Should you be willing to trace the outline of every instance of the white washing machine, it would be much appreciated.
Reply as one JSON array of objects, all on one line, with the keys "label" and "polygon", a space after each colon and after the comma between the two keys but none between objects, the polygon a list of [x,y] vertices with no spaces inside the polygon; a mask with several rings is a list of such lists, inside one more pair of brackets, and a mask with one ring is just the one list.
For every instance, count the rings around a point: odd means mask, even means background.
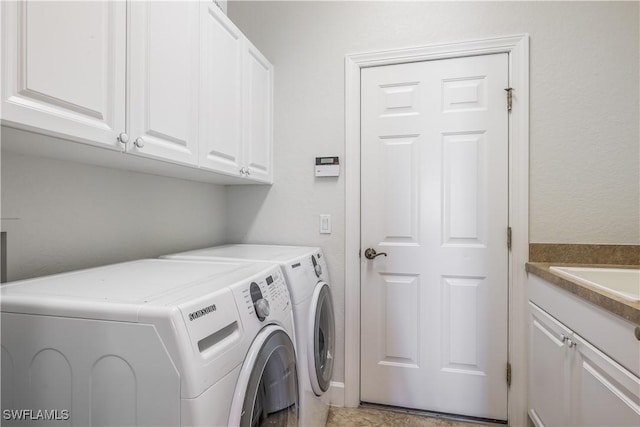
[{"label": "white washing machine", "polygon": [[1,287],[1,351],[2,411],[4,424],[25,425],[25,420],[38,424],[137,426],[255,426],[265,423],[285,426],[298,424],[298,390],[293,331],[292,306],[281,268],[276,264],[237,262],[200,262],[169,260],[141,260],[7,284]]},{"label": "white washing machine", "polygon": [[233,244],[186,252],[167,256],[166,258],[198,260],[248,260],[264,262],[275,262],[281,265],[284,271],[293,304],[295,333],[299,376],[300,398],[300,425],[305,426],[325,426],[330,402],[329,388],[333,370],[335,341],[335,323],[332,296],[328,280],[328,271],[322,249],[315,247]]}]

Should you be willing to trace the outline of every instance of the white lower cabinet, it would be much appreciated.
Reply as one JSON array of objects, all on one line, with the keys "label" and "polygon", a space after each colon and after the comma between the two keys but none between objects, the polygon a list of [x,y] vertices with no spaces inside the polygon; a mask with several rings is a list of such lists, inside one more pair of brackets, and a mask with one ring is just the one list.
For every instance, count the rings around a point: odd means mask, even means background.
[{"label": "white lower cabinet", "polygon": [[575,345],[572,366],[571,394],[572,398],[572,425],[579,426],[640,426],[640,379],[593,346],[575,333],[571,341]]},{"label": "white lower cabinet", "polygon": [[530,301],[530,330],[529,413],[532,420],[537,426],[640,426],[640,379],[579,335]]}]

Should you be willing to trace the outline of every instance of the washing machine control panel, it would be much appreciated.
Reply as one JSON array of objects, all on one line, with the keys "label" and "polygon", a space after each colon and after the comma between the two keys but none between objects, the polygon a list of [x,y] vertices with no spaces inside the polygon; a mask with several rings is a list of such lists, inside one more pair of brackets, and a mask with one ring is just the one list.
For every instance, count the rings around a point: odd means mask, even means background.
[{"label": "washing machine control panel", "polygon": [[289,293],[280,268],[272,270],[271,273],[257,280],[252,281],[243,293],[245,302],[250,314],[254,314],[261,322],[267,320],[272,313],[279,313],[289,308],[291,304]]}]

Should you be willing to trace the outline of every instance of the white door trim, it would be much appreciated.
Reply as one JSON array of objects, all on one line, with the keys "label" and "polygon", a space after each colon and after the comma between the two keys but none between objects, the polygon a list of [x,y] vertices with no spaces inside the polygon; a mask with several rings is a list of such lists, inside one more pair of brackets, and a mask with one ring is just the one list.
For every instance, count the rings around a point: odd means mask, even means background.
[{"label": "white door trim", "polygon": [[509,120],[509,221],[513,234],[509,263],[509,356],[513,374],[508,399],[508,424],[516,426],[527,425],[527,360],[526,355],[527,343],[526,315],[527,309],[525,264],[528,260],[529,244],[528,225],[529,171],[529,35],[522,35],[478,40],[387,51],[347,55],[345,59],[345,179],[346,183],[345,226],[345,363],[344,401],[332,403],[356,408],[360,402],[360,261],[359,257],[360,235],[360,70],[367,67],[430,60],[499,53],[509,53],[509,81],[513,91],[513,107]]}]

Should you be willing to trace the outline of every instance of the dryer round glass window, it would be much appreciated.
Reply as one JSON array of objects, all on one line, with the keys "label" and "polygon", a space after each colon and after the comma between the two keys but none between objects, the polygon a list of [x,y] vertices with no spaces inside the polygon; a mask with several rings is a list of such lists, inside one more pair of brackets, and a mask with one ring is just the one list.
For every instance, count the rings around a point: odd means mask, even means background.
[{"label": "dryer round glass window", "polygon": [[310,341],[308,351],[310,375],[314,393],[319,396],[329,389],[333,371],[335,344],[335,322],[333,304],[330,288],[328,284],[324,282],[319,282],[314,293],[311,305],[311,318],[309,324],[311,328],[309,332]]},{"label": "dryer round glass window", "polygon": [[298,426],[298,386],[295,353],[293,344],[287,334],[282,329],[275,329],[264,342],[254,363],[245,392],[239,425],[243,427],[272,426]]}]

